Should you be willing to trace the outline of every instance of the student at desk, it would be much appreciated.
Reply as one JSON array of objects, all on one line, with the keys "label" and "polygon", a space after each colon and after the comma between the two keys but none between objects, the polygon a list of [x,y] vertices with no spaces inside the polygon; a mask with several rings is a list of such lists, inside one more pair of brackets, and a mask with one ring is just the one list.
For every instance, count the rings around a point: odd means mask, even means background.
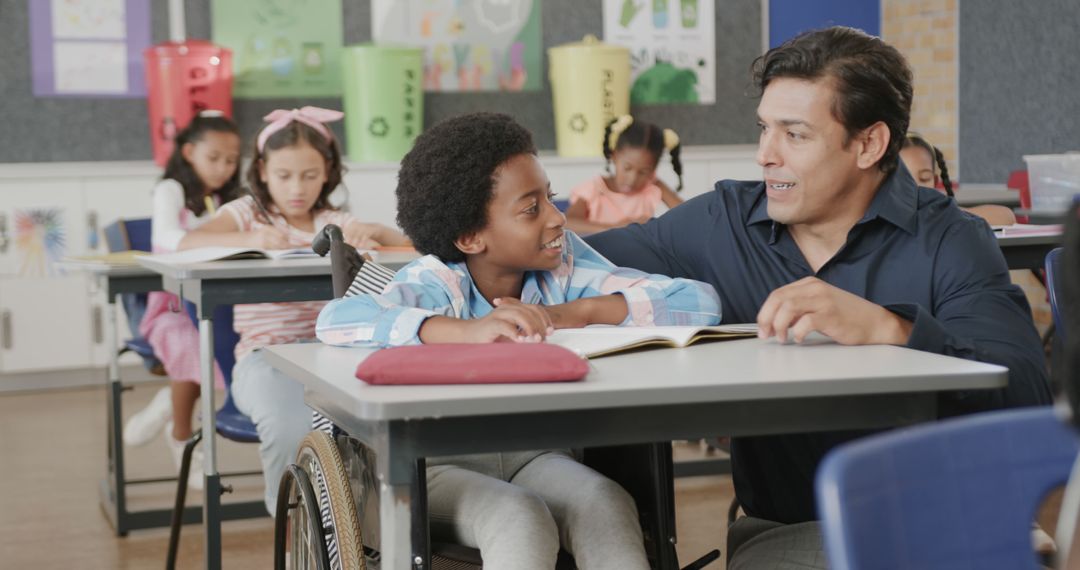
[{"label": "student at desk", "polygon": [[[364,223],[329,205],[329,195],[339,186],[343,172],[340,151],[331,131],[322,122],[341,119],[341,112],[309,107],[275,111],[265,118],[270,122],[256,135],[254,156],[246,176],[253,194],[225,204],[213,219],[182,238],[180,249],[214,245],[241,246],[281,249],[310,246],[315,234],[327,224],[342,226],[346,242],[359,248],[410,243],[400,232],[379,224]],[[310,427],[311,410],[304,403],[302,386],[267,364],[259,351],[260,347],[314,338],[314,321],[324,302],[243,304],[234,308],[234,326],[239,336],[231,390],[237,408],[255,423],[260,439],[260,455],[264,470],[266,506],[273,514],[280,478]]]},{"label": "student at desk", "polygon": [[[1045,405],[1051,401],[1043,354],[1026,299],[1010,281],[1004,258],[987,223],[962,212],[951,199],[929,188],[917,188],[913,179],[898,169],[898,156],[909,124],[913,76],[900,52],[880,40],[850,28],[836,27],[807,33],[769,51],[753,63],[754,79],[762,95],[757,110],[760,135],[757,160],[763,169],[763,182],[719,181],[713,190],[644,225],[611,230],[586,240],[613,263],[712,283],[720,293],[726,323],[757,321],[762,336],[798,342],[816,330],[843,344],[895,344],[925,351],[1003,365],[1011,371],[1007,388],[995,391],[944,394],[939,403],[942,414],[949,415],[1010,406]],[[832,432],[733,439],[732,462],[736,494],[746,514],[729,528],[729,568],[825,568],[815,509],[812,476],[826,451],[860,433]]]},{"label": "student at desk", "polygon": [[[937,188],[939,181],[945,194],[950,197],[954,197],[953,184],[949,177],[947,164],[941,151],[918,133],[909,132],[906,136],[899,156],[906,167],[919,186],[929,188]],[[1004,206],[996,205],[980,205],[961,209],[985,219],[989,224],[996,226],[1016,224],[1016,218],[1012,210]]]},{"label": "student at desk", "polygon": [[[707,284],[615,267],[564,227],[566,220],[551,202],[551,189],[528,131],[504,114],[478,113],[447,120],[422,133],[402,162],[397,190],[399,223],[424,256],[400,270],[381,296],[361,295],[333,301],[319,314],[318,337],[328,344],[378,346],[455,342],[538,342],[555,329],[596,323],[636,325],[714,324],[720,319],[716,294]],[[560,544],[573,555],[578,568],[648,569],[635,503],[623,488],[573,459],[564,449],[436,458],[427,461],[428,501],[432,532],[479,549],[486,568],[554,569]]]},{"label": "student at desk", "polygon": [[[239,189],[239,159],[241,143],[237,125],[220,112],[207,110],[200,113],[177,135],[174,150],[167,163],[162,179],[153,189],[152,248],[158,253],[175,251],[187,231],[193,230],[210,220],[217,207],[233,198]],[[192,436],[192,414],[200,392],[198,332],[176,295],[161,291],[149,292],[146,311],[138,331],[150,344],[171,380],[170,386],[158,392],[147,407],[132,416],[125,425],[123,433],[125,444],[135,446],[149,443],[164,427],[168,445],[178,469],[186,441]],[[194,489],[202,489],[202,451],[199,447],[193,453],[188,485]],[[215,386],[224,388],[221,370],[215,365]]]}]

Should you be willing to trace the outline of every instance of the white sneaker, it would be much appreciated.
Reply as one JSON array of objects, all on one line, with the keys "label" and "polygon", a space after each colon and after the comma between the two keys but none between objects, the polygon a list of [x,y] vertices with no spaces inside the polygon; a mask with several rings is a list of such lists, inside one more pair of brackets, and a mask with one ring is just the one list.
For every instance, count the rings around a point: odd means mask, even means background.
[{"label": "white sneaker", "polygon": [[128,419],[123,428],[123,442],[129,446],[142,446],[154,439],[162,430],[171,417],[172,413],[171,396],[171,388],[167,386],[158,391],[148,405]]},{"label": "white sneaker", "polygon": [[[200,445],[193,450],[189,471],[187,484],[189,489],[202,491],[204,487],[203,458],[203,452]],[[172,423],[170,420],[165,427],[165,438],[168,446],[172,454],[178,473],[181,465],[185,445],[187,441],[181,441],[175,440],[172,436]]]}]

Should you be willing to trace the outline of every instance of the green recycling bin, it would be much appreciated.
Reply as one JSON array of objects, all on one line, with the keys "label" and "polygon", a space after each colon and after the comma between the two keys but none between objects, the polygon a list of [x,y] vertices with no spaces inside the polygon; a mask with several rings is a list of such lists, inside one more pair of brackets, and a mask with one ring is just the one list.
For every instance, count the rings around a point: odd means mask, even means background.
[{"label": "green recycling bin", "polygon": [[423,127],[423,50],[419,48],[366,44],[345,47],[343,61],[343,100],[348,158],[357,162],[398,161],[408,152]]},{"label": "green recycling bin", "polygon": [[560,156],[601,156],[603,133],[606,126],[613,118],[629,113],[630,56],[628,48],[601,43],[595,36],[587,35],[582,41],[553,47],[548,50],[550,65],[549,71],[552,88],[557,151]]}]

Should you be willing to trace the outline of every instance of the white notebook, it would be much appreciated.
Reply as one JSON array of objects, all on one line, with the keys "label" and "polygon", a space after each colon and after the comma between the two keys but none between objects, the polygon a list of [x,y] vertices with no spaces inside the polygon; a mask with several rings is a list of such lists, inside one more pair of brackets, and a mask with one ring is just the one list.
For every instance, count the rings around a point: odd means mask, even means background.
[{"label": "white notebook", "polygon": [[720,340],[755,337],[758,330],[756,324],[732,324],[713,326],[661,326],[645,327],[623,326],[591,326],[583,328],[559,329],[547,337],[547,342],[560,345],[586,357],[596,357],[648,346],[679,348],[704,340]]},{"label": "white notebook", "polygon": [[153,259],[174,264],[185,264],[225,260],[248,259],[285,259],[319,257],[310,247],[304,248],[270,250],[255,248],[213,246],[184,250],[171,253],[152,255]]}]

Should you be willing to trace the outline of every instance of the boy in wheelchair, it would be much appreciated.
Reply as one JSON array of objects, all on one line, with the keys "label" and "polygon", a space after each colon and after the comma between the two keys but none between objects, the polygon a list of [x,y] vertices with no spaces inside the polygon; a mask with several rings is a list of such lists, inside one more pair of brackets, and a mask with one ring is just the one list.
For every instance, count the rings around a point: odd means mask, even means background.
[{"label": "boy in wheelchair", "polygon": [[[423,133],[402,162],[397,190],[399,224],[424,256],[400,270],[381,295],[365,294],[333,301],[318,315],[317,338],[329,344],[382,347],[447,342],[541,342],[553,329],[602,323],[616,325],[705,325],[719,323],[719,300],[712,287],[694,280],[676,279],[615,267],[564,227],[565,219],[551,202],[550,185],[537,157],[530,133],[506,115],[478,113],[447,120]],[[576,461],[567,450],[534,451],[435,458],[427,462],[429,518],[433,535],[478,548],[487,568],[554,568],[560,545],[573,555],[578,568],[648,569],[635,503],[621,486]]]}]

